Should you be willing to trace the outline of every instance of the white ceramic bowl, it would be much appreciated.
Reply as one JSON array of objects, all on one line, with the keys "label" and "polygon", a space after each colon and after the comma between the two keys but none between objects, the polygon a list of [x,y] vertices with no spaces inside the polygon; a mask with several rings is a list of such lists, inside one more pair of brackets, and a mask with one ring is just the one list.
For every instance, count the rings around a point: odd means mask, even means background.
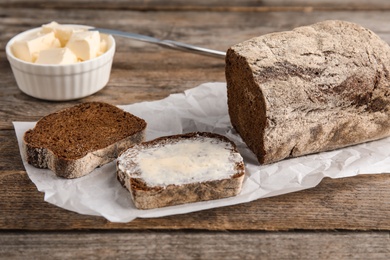
[{"label": "white ceramic bowl", "polygon": [[[109,80],[115,49],[115,39],[110,35],[101,34],[102,37],[107,37],[108,46],[106,52],[98,57],[85,61],[73,64],[61,65],[48,65],[36,64],[24,61],[15,57],[11,50],[11,45],[16,41],[26,37],[31,34],[37,33],[42,28],[35,28],[21,33],[13,37],[6,45],[6,53],[16,80],[17,84],[21,91],[33,97],[46,100],[59,101],[78,99],[88,96],[97,92],[106,86]],[[70,25],[79,28],[90,28],[89,26],[79,25]]]}]

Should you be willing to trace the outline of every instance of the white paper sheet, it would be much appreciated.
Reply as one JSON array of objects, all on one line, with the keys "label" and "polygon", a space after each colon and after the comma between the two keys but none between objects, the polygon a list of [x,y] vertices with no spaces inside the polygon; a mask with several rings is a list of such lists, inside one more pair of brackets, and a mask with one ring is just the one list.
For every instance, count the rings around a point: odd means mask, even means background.
[{"label": "white paper sheet", "polygon": [[[226,83],[207,83],[179,94],[174,94],[162,100],[151,102],[144,102],[120,107],[146,120],[148,124],[146,135],[147,140],[162,136],[197,131],[206,131],[218,133],[226,136],[236,143],[246,165],[246,176],[241,193],[235,197],[211,201],[194,203],[150,210],[139,210],[134,207],[129,192],[122,187],[116,179],[115,161],[97,169],[85,177],[70,180],[59,178],[49,170],[38,169],[28,164],[22,156],[24,165],[30,178],[40,191],[45,193],[44,200],[65,209],[84,214],[102,216],[112,222],[128,222],[136,218],[147,218],[187,213],[212,208],[243,203],[262,198],[284,194],[314,187],[325,177],[337,178],[353,176],[358,174],[383,173],[390,173],[390,138],[384,139],[334,151],[290,159],[269,165],[260,166],[255,157],[249,150],[231,126],[227,110]],[[14,122],[20,149],[23,135],[26,130],[34,127],[35,122]]]}]

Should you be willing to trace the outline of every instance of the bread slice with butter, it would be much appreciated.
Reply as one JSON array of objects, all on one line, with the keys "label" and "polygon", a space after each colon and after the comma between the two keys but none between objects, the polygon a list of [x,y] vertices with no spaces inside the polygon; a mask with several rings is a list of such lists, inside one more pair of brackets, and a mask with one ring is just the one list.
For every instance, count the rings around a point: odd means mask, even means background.
[{"label": "bread slice with butter", "polygon": [[154,140],[135,145],[122,153],[117,159],[117,178],[124,187],[130,191],[135,206],[140,209],[149,209],[201,201],[211,200],[234,196],[240,192],[245,173],[245,168],[243,160],[234,143],[224,136],[212,133],[198,132],[185,134],[161,137]]},{"label": "bread slice with butter", "polygon": [[66,178],[75,178],[83,176],[89,173],[98,167],[112,161],[117,158],[120,153],[135,144],[143,141],[147,124],[144,120],[133,115],[117,107],[107,103],[99,102],[87,102],[48,115],[40,119],[34,128],[27,131],[24,135],[23,148],[27,162],[32,165],[39,168],[47,168],[51,170],[58,176]]}]

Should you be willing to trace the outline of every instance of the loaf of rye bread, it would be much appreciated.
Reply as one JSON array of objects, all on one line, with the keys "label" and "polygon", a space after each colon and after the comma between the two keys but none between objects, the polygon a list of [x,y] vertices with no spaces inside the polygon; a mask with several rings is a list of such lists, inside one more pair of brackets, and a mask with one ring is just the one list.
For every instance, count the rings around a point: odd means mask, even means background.
[{"label": "loaf of rye bread", "polygon": [[23,148],[27,162],[32,165],[39,168],[47,168],[51,170],[58,176],[66,178],[75,178],[83,176],[89,173],[98,167],[116,159],[120,152],[128,148],[132,145],[143,141],[146,125],[145,121],[115,106],[106,103],[98,102],[87,102],[48,115],[40,119],[34,128],[27,131],[24,136]]},{"label": "loaf of rye bread", "polygon": [[390,46],[371,31],[356,24],[342,21],[325,21],[309,26],[300,27],[293,30],[269,34],[251,39],[233,46],[228,50],[226,60],[226,74],[228,98],[228,106],[231,123],[262,164],[272,163],[287,158],[336,149],[390,136]]},{"label": "loaf of rye bread", "polygon": [[199,132],[186,134],[162,137],[154,140],[135,145],[122,153],[117,160],[117,178],[124,187],[130,191],[135,206],[140,209],[149,209],[194,202],[224,198],[234,196],[240,192],[245,173],[245,169],[242,157],[238,152],[234,143],[227,138],[218,134]]}]

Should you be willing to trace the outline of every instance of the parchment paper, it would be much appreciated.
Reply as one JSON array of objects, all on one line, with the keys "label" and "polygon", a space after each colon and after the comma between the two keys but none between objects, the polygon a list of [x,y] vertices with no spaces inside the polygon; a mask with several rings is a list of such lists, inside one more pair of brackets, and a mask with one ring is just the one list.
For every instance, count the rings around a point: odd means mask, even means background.
[{"label": "parchment paper", "polygon": [[[390,173],[390,138],[380,140],[333,151],[286,160],[269,165],[260,166],[254,156],[246,146],[231,126],[227,110],[226,83],[206,83],[183,93],[171,95],[163,100],[126,105],[120,107],[146,120],[148,124],[146,135],[147,140],[162,136],[197,131],[207,131],[222,134],[234,141],[243,157],[246,165],[246,176],[241,193],[235,197],[205,202],[201,202],[150,210],[139,210],[134,207],[129,192],[121,186],[116,179],[115,161],[97,169],[85,177],[69,180],[56,177],[54,173],[49,170],[38,169],[28,164],[22,154],[23,162],[29,176],[39,191],[44,192],[44,200],[65,209],[84,214],[102,216],[112,222],[128,222],[136,218],[148,218],[187,213],[212,208],[248,202],[262,198],[284,194],[314,187],[325,177],[338,178],[371,173]],[[14,122],[20,149],[23,135],[26,130],[34,127],[35,122]]]}]

